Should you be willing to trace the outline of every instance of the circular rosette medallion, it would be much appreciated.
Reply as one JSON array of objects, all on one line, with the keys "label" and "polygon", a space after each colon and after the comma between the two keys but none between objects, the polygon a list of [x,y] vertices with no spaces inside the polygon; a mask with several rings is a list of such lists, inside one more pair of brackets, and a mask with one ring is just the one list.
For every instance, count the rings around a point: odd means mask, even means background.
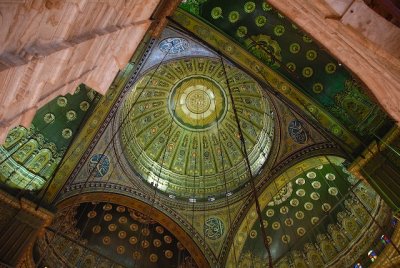
[{"label": "circular rosette medallion", "polygon": [[169,99],[169,111],[176,122],[182,127],[192,131],[202,131],[211,127],[223,118],[227,111],[227,97],[219,84],[215,81],[203,76],[192,76],[178,82],[172,90]]},{"label": "circular rosette medallion", "polygon": [[215,240],[221,238],[224,232],[224,226],[223,222],[219,218],[211,217],[205,221],[204,230],[204,232],[207,238],[213,240]]},{"label": "circular rosette medallion", "polygon": [[189,44],[187,40],[183,38],[166,38],[160,42],[159,47],[162,52],[172,54],[177,54],[182,52],[186,50],[189,46]]},{"label": "circular rosette medallion", "polygon": [[[89,169],[89,173],[95,177],[99,178],[104,176],[108,172],[110,164],[110,160],[109,160],[108,156],[101,154],[94,154],[90,159],[89,164],[88,162]],[[93,169],[95,169],[94,171],[93,173]]]}]

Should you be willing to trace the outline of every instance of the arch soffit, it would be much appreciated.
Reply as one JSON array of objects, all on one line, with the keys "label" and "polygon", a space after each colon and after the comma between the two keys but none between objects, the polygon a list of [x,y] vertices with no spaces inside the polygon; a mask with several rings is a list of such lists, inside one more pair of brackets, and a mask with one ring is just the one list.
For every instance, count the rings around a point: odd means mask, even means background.
[{"label": "arch soffit", "polygon": [[145,214],[149,213],[149,216],[156,221],[169,230],[182,244],[189,252],[199,267],[211,267],[201,250],[189,235],[172,219],[157,209],[143,202],[131,197],[113,193],[105,193],[99,192],[97,193],[87,193],[70,197],[57,204],[57,209],[63,209],[77,204],[89,202],[109,202],[126,206],[126,207],[134,209],[141,213]]},{"label": "arch soffit", "polygon": [[[304,172],[304,171],[320,165],[333,163],[338,165],[343,163],[345,159],[341,157],[332,155],[324,155],[322,156],[315,156],[301,161],[289,167],[283,171],[275,178],[274,178],[258,197],[261,211],[267,206],[271,198],[277,194],[279,190],[294,178]],[[235,246],[230,248],[227,258],[226,264],[235,263],[234,259],[241,251],[249,233],[250,229],[258,219],[256,213],[256,209],[254,199],[252,204],[249,208],[240,222],[241,222],[233,237]],[[238,238],[239,233],[240,234],[245,237]],[[233,252],[235,250],[235,255]]]}]

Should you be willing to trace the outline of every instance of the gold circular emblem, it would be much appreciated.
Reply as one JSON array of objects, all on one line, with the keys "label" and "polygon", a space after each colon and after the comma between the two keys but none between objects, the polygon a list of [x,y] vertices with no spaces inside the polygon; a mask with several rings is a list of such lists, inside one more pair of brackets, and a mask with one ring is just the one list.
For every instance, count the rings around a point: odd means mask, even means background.
[{"label": "gold circular emblem", "polygon": [[100,233],[101,229],[101,226],[97,225],[96,225],[94,227],[93,225],[92,231],[95,235],[96,234]]},{"label": "gold circular emblem", "polygon": [[138,229],[138,225],[136,224],[131,224],[130,226],[130,230],[135,231],[139,230]]},{"label": "gold circular emblem", "polygon": [[162,243],[161,240],[157,239],[154,239],[153,241],[153,245],[156,247],[160,247]]},{"label": "gold circular emblem", "polygon": [[138,240],[135,236],[131,236],[129,239],[129,243],[133,245],[135,245],[138,241]]},{"label": "gold circular emblem", "polygon": [[112,219],[112,215],[111,214],[107,214],[104,216],[104,220],[107,221],[111,221]]},{"label": "gold circular emblem", "polygon": [[123,224],[127,222],[127,218],[124,216],[123,216],[119,218],[119,223]]},{"label": "gold circular emblem", "polygon": [[141,243],[142,248],[148,248],[150,244],[147,240],[143,240]]},{"label": "gold circular emblem", "polygon": [[158,261],[158,256],[157,255],[153,253],[154,254],[150,254],[149,258],[150,262],[153,262],[154,263]]},{"label": "gold circular emblem", "polygon": [[125,252],[125,247],[123,246],[118,246],[117,249],[117,253],[120,254],[124,254]]},{"label": "gold circular emblem", "polygon": [[108,230],[112,232],[116,230],[117,228],[118,227],[114,224],[110,224],[108,227]]},{"label": "gold circular emblem", "polygon": [[111,238],[108,236],[104,236],[106,237],[103,237],[102,241],[104,245],[109,245],[111,241]]},{"label": "gold circular emblem", "polygon": [[118,233],[118,237],[121,239],[127,238],[126,237],[127,233],[125,231],[121,231]]},{"label": "gold circular emblem", "polygon": [[173,256],[173,252],[170,250],[166,250],[165,253],[165,257],[169,259],[171,259]]}]

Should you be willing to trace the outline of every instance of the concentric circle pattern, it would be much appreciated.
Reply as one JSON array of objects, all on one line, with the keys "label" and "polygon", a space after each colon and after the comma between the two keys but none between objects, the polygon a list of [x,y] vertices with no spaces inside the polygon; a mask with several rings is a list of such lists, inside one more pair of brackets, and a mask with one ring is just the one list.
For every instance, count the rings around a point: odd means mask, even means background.
[{"label": "concentric circle pattern", "polygon": [[123,121],[126,116],[127,125],[121,129],[121,144],[125,155],[132,168],[148,183],[156,186],[170,197],[195,202],[218,198],[226,195],[225,182],[230,196],[240,190],[249,179],[241,147],[240,136],[232,107],[230,91],[226,83],[227,77],[237,111],[253,174],[257,173],[267,159],[271,147],[273,132],[273,121],[269,104],[262,92],[262,88],[250,77],[235,67],[225,64],[227,76],[219,59],[207,58],[187,58],[167,62],[149,71],[134,85],[121,110],[119,120]]},{"label": "concentric circle pattern", "polygon": [[190,131],[202,131],[211,127],[218,121],[224,118],[227,110],[227,97],[224,91],[218,83],[204,76],[196,75],[184,79],[174,86],[170,95],[169,96],[168,108],[171,115],[177,124]]}]

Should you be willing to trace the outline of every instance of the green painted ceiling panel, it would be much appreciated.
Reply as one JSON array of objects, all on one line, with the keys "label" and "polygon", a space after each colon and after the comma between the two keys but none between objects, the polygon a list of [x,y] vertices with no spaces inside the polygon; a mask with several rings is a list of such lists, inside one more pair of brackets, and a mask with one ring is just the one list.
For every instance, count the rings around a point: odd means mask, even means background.
[{"label": "green painted ceiling panel", "polygon": [[303,92],[322,106],[334,117],[338,119],[352,131],[360,137],[368,136],[384,124],[386,116],[375,103],[362,93],[364,91],[347,70],[322,47],[317,44],[297,27],[263,0],[247,1],[211,0],[207,1],[189,0],[181,4],[182,8],[197,16],[227,35],[234,41],[284,76]]},{"label": "green painted ceiling panel", "polygon": [[78,129],[87,112],[91,110],[92,106],[96,101],[95,100],[97,93],[94,91],[81,84],[73,94],[69,94],[57,97],[45,106],[38,110],[32,122],[36,132],[42,134],[46,141],[54,143],[59,151],[65,152],[69,145],[74,135]]},{"label": "green painted ceiling panel", "polygon": [[90,113],[98,100],[97,93],[83,85],[76,89],[75,93],[57,97],[37,111],[32,123],[31,127],[27,129],[21,126],[16,127],[10,131],[3,146],[0,147],[0,179],[12,188],[21,188],[31,190],[39,190],[52,176],[72,141],[74,136],[79,130],[81,125],[88,113]]}]

